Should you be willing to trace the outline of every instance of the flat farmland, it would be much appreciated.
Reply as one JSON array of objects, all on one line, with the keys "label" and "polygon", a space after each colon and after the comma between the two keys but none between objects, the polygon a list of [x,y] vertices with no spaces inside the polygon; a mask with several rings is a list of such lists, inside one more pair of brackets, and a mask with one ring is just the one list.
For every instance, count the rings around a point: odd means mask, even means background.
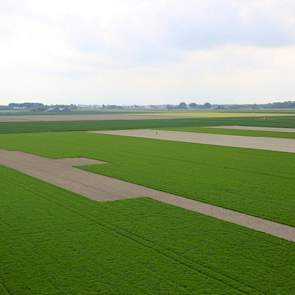
[{"label": "flat farmland", "polygon": [[295,155],[290,153],[263,151],[238,148],[234,148],[146,139],[94,134],[79,132],[70,132],[66,133],[45,133],[0,135],[0,148],[13,150],[17,150],[51,158],[85,157],[104,161],[109,164],[84,166],[85,170],[109,176],[188,198],[197,200],[227,208],[255,216],[294,226],[295,222],[294,216],[295,202],[294,196],[295,186],[294,176],[295,166]]},{"label": "flat farmland", "polygon": [[286,138],[258,137],[217,134],[202,132],[187,132],[171,130],[155,129],[129,129],[125,130],[116,130],[94,131],[92,133],[123,136],[152,139],[170,141],[209,145],[233,147],[255,149],[283,152],[295,153],[295,143],[294,139]]},{"label": "flat farmland", "polygon": [[87,1],[18,1],[0,0],[0,49],[2,59],[0,65],[0,295],[295,295],[295,44],[295,0],[235,1],[231,0],[195,1],[143,1],[137,0]]},{"label": "flat farmland", "polygon": [[170,111],[168,112],[146,111],[144,112],[101,112],[76,113],[72,112],[64,114],[60,113],[53,114],[47,113],[36,113],[22,114],[22,112],[15,114],[12,113],[8,114],[0,114],[0,122],[15,122],[38,121],[76,121],[117,120],[133,120],[150,119],[151,117],[155,119],[176,118],[228,118],[251,117],[262,117],[285,116],[289,116],[293,113],[275,112],[244,112],[208,111]]},{"label": "flat farmland", "polygon": [[230,129],[230,125],[226,127],[228,128],[201,127],[195,127],[191,126],[185,127],[166,127],[160,128],[164,130],[179,131],[187,132],[206,133],[211,134],[232,135],[242,136],[261,137],[265,137],[284,138],[288,138],[295,139],[295,132],[281,131],[276,131],[258,130],[236,129]]},{"label": "flat farmland", "polygon": [[99,203],[22,174],[6,167],[0,166],[0,187],[1,195],[0,217],[0,294],[29,295],[63,295],[103,294],[292,294],[295,281],[294,244],[265,234],[246,229],[242,227],[144,198],[103,203]]},{"label": "flat farmland", "polygon": [[[244,117],[232,118],[234,117],[212,118],[205,117],[201,118],[190,118],[178,117],[175,119],[155,119],[150,114],[149,119],[144,119],[143,115],[137,120],[127,120],[128,116],[125,120],[80,120],[78,114],[75,121],[46,121],[47,116],[45,116],[44,121],[40,121],[8,122],[0,122],[0,134],[15,133],[51,132],[76,131],[103,130],[137,129],[148,128],[175,127],[198,127],[215,126],[232,125],[255,126],[269,127],[288,128],[295,128],[295,115],[288,114],[288,116],[268,116]],[[62,116],[56,116],[61,120]]]},{"label": "flat farmland", "polygon": [[252,111],[247,112],[215,111],[171,111],[167,112],[153,112],[141,114],[141,115],[146,116],[178,117],[181,118],[233,118],[254,117],[260,117],[285,116],[289,116],[293,113],[275,112],[250,112]]}]

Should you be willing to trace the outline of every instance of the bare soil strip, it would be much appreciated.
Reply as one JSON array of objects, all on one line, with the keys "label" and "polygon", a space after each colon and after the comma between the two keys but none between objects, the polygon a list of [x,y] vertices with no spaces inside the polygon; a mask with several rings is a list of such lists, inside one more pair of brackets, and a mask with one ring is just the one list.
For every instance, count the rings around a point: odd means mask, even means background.
[{"label": "bare soil strip", "polygon": [[285,152],[295,153],[295,139],[261,137],[239,136],[213,134],[201,133],[190,132],[172,131],[161,130],[143,129],[137,129],[133,130],[124,130],[102,131],[90,131],[93,133],[115,135],[124,136],[139,137],[162,140],[179,141],[184,142],[215,145],[234,147],[247,148],[267,150]]},{"label": "bare soil strip", "polygon": [[227,129],[244,130],[262,131],[266,131],[281,132],[295,132],[295,128],[284,128],[266,127],[246,126],[234,125],[227,125],[225,126],[211,126],[209,127],[216,128]]},{"label": "bare soil strip", "polygon": [[7,115],[0,115],[0,122],[14,122],[37,121],[71,121],[104,120],[144,120],[149,119],[147,120],[156,119],[172,119],[179,118],[179,116],[164,116],[160,114],[153,114],[153,116],[149,115],[141,114],[92,114],[78,115],[73,114],[69,115]]},{"label": "bare soil strip", "polygon": [[240,113],[242,114],[235,113],[193,112],[159,112],[161,113],[153,112],[147,112],[145,113],[114,113],[106,114],[108,113],[94,114],[77,114],[73,113],[69,114],[52,114],[48,113],[43,115],[0,115],[0,122],[14,122],[37,121],[73,121],[96,120],[141,120],[164,119],[195,118],[216,118],[245,117],[278,116],[290,116],[295,115],[288,113],[284,114],[264,113]]},{"label": "bare soil strip", "polygon": [[24,173],[47,182],[85,196],[91,199],[99,201],[109,201],[128,198],[147,197],[186,209],[233,223],[291,241],[295,242],[295,228],[293,227],[251,216],[216,206],[193,200],[188,199],[167,193],[151,189],[102,175],[92,173],[78,169],[72,166],[98,164],[105,164],[105,162],[83,158],[63,159],[50,159],[21,152],[13,151],[0,150],[0,164],[20,171]]}]

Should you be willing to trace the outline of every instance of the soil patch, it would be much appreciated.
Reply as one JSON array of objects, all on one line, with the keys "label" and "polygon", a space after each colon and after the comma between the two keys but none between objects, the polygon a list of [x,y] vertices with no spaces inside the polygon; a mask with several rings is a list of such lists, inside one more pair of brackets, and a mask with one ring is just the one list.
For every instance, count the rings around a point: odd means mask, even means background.
[{"label": "soil patch", "polygon": [[68,115],[7,115],[0,115],[0,122],[24,122],[29,121],[27,122],[34,121],[86,121],[91,120],[89,121],[98,120],[141,120],[164,119],[175,119],[179,117],[171,115],[166,116],[155,114],[151,115],[139,114],[94,114],[80,115],[70,114]]},{"label": "soil patch", "polygon": [[215,126],[211,128],[231,129],[240,130],[245,130],[262,131],[279,132],[295,132],[295,128],[286,128],[268,127],[248,126],[243,126],[235,125],[229,126],[231,125],[228,125],[224,126]]},{"label": "soil patch", "polygon": [[90,132],[101,134],[117,135],[124,136],[139,137],[162,140],[167,140],[194,143],[215,145],[224,146],[246,148],[258,149],[275,151],[295,153],[295,140],[293,139],[279,138],[261,137],[239,136],[212,134],[192,132],[169,131],[163,130],[140,129],[136,129],[132,130],[123,130],[101,131],[92,131]]}]

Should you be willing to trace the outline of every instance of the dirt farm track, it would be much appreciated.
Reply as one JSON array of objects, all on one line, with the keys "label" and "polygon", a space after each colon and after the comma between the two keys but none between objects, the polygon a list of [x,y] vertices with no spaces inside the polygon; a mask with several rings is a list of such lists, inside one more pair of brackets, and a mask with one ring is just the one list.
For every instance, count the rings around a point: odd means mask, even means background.
[{"label": "dirt farm track", "polygon": [[52,114],[20,115],[4,115],[6,114],[0,115],[0,122],[15,122],[38,121],[84,121],[91,120],[89,121],[98,120],[139,120],[160,119],[195,118],[221,118],[244,117],[256,117],[279,116],[289,116],[292,114],[270,113],[237,113],[215,112],[154,112],[147,112],[143,113],[121,113],[81,114],[76,114],[72,113],[64,114]]},{"label": "dirt farm track", "polygon": [[0,116],[0,122],[15,122],[38,121],[84,121],[91,120],[89,121],[100,120],[132,120],[155,119],[167,119],[178,118],[174,116],[165,116],[153,114],[154,115],[136,114],[90,114],[80,115],[70,114],[68,115],[20,115],[14,116],[16,115],[11,115],[5,116],[7,115]]},{"label": "dirt farm track", "polygon": [[72,166],[96,164],[104,164],[104,162],[82,158],[53,160],[21,152],[0,150],[0,164],[20,171],[31,176],[86,196],[97,201],[110,201],[118,199],[134,198],[139,197],[149,197],[159,201],[224,220],[228,221],[292,241],[295,241],[295,228],[285,225],[240,213],[198,201],[188,199],[178,196],[148,188],[109,177],[92,173],[78,169]]},{"label": "dirt farm track", "polygon": [[213,145],[234,147],[249,148],[276,151],[295,153],[295,140],[293,139],[280,138],[260,137],[240,136],[211,134],[191,132],[169,131],[163,130],[141,129],[137,129],[135,130],[122,130],[100,131],[92,131],[90,132],[101,134],[106,134],[124,136],[139,137],[162,140],[167,140],[184,142],[193,143],[208,144]]}]

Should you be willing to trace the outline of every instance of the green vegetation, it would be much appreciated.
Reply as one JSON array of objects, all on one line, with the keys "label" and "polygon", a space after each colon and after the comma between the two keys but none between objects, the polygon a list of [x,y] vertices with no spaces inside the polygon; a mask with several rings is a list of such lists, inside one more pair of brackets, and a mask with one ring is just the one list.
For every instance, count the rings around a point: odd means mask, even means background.
[{"label": "green vegetation", "polygon": [[295,132],[288,132],[266,131],[261,131],[230,129],[223,128],[205,127],[163,127],[165,128],[160,128],[165,130],[182,131],[187,132],[206,133],[213,134],[230,135],[243,136],[264,137],[288,138],[295,138]]},{"label": "green vegetation", "polygon": [[[154,128],[170,126],[191,126],[197,123],[195,119],[172,119],[174,120],[166,119],[161,120],[157,119],[153,119],[149,120],[109,120],[87,121],[52,121],[30,122],[0,122],[0,133],[4,134],[7,133],[50,132],[75,131],[102,130],[130,129],[150,128]],[[200,121],[199,124],[203,124]]]},{"label": "green vegetation", "polygon": [[283,223],[295,225],[295,200],[294,196],[295,186],[295,154],[248,149],[224,147],[138,138],[102,135],[80,132],[70,132],[66,133],[41,133],[0,135],[0,148],[18,150],[53,158],[76,157],[87,157],[105,161],[110,164],[89,166],[83,168],[90,171],[110,176],[189,198],[199,200],[238,211]]},{"label": "green vegetation", "polygon": [[53,132],[72,131],[103,130],[129,129],[152,128],[171,127],[198,126],[239,125],[252,126],[283,127],[295,128],[295,116],[290,116],[258,117],[230,118],[216,118],[168,119],[152,119],[152,115],[150,120],[128,120],[84,121],[53,121],[31,122],[0,122],[0,134],[13,133]]},{"label": "green vegetation", "polygon": [[294,244],[265,234],[253,231],[228,223],[148,199],[137,199],[105,203],[98,203],[29,177],[0,165],[0,294],[26,295],[141,294],[227,294],[294,294],[295,278]]}]

